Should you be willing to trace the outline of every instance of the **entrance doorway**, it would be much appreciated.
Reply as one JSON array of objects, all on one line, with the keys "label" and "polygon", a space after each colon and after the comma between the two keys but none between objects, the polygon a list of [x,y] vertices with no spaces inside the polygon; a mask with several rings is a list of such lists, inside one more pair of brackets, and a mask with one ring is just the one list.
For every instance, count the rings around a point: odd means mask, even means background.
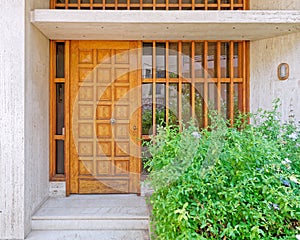
[{"label": "entrance doorway", "polygon": [[139,185],[141,168],[141,141],[149,141],[156,132],[158,125],[185,124],[192,118],[200,129],[210,124],[209,114],[212,110],[216,111],[228,120],[228,124],[233,125],[239,112],[247,112],[249,108],[249,91],[248,42],[243,41],[87,41],[51,41],[50,94],[50,181],[66,181],[66,194],[113,193],[140,193]]}]

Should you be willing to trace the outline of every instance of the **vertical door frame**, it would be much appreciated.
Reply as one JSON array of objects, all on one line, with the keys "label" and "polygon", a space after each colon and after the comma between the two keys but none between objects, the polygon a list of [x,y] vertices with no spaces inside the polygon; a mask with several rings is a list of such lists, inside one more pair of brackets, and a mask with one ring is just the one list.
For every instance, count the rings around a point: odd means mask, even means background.
[{"label": "vertical door frame", "polygon": [[[66,181],[66,195],[68,196],[70,191],[69,190],[69,151],[67,150],[69,145],[69,81],[69,73],[70,45],[70,41],[58,41],[50,40],[50,76],[49,87],[50,91],[49,98],[50,103],[49,106],[50,123],[49,130],[49,159],[50,157],[49,166],[49,181]],[[65,96],[64,115],[64,132],[61,136],[56,134],[56,83],[65,83],[65,91],[64,98]],[[64,78],[56,78],[56,43],[64,43]],[[56,140],[64,140],[64,174],[56,174]]]}]

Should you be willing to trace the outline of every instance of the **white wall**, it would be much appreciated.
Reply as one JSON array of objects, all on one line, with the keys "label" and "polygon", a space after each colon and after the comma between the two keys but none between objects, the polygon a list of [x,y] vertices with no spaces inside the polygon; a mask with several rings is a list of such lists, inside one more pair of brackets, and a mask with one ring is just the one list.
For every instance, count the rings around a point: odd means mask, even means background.
[{"label": "white wall", "polygon": [[0,46],[0,159],[0,239],[23,239],[30,230],[31,215],[48,196],[49,167],[49,106],[49,90],[48,86],[49,72],[49,41],[36,29],[30,23],[30,10],[34,8],[48,8],[49,0],[31,0],[27,1],[21,0],[1,0],[0,17],[0,27],[1,31]]},{"label": "white wall", "polygon": [[[288,118],[291,109],[293,109],[297,119],[300,120],[300,34],[292,34],[286,36],[251,42],[250,59],[250,70],[251,74],[250,79],[250,90],[251,102],[250,107],[252,112],[254,112],[259,108],[263,108],[270,109],[272,105],[272,101],[276,98],[280,98],[282,103],[281,110],[284,121]],[[287,0],[283,1],[279,0],[250,0],[250,10],[300,10],[300,0]],[[279,81],[277,77],[277,66],[284,61],[290,65],[290,78],[286,81]]]},{"label": "white wall", "polygon": [[49,195],[49,107],[49,40],[38,30],[30,23],[30,11],[34,9],[49,8],[49,0],[28,0],[26,3],[26,35],[25,44],[26,48],[25,83],[25,220],[25,235],[28,234],[31,228],[31,216]]},{"label": "white wall", "polygon": [[24,114],[25,110],[24,101],[24,91],[25,93],[24,78],[25,73],[24,64],[25,52],[24,39],[24,0],[1,0],[0,15],[0,27],[1,31],[0,44],[0,239],[22,239],[24,234],[24,152],[25,148],[24,143]]},{"label": "white wall", "polygon": [[[269,109],[272,105],[272,101],[276,98],[280,98],[282,102],[281,112],[285,121],[288,117],[292,108],[297,118],[300,122],[300,33],[280,37],[258,41],[251,42],[250,59],[251,57],[250,66],[250,93],[251,111],[254,112],[260,107]],[[284,81],[279,81],[277,75],[277,68],[279,64],[284,62],[290,65],[290,76],[288,80]]]},{"label": "white wall", "polygon": [[300,8],[300,1],[298,0],[250,0],[250,9],[253,10],[299,10]]}]

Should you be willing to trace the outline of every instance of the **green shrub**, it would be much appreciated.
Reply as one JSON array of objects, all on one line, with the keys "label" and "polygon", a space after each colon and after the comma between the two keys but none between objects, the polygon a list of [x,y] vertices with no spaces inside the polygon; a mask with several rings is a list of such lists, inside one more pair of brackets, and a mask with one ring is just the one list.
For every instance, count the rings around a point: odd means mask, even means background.
[{"label": "green shrub", "polygon": [[244,116],[237,119],[235,127],[229,128],[227,122],[219,117],[213,117],[211,127],[200,131],[192,124],[179,131],[179,127],[169,126],[160,128],[157,134],[148,145],[152,157],[148,159],[147,164],[150,172],[149,179],[154,191],[150,199],[152,207],[152,226],[153,238],[160,239],[295,239],[295,235],[300,233],[300,127],[292,119],[287,123],[281,124],[278,113],[278,103],[273,111],[261,111],[253,117],[254,125],[245,123]]}]

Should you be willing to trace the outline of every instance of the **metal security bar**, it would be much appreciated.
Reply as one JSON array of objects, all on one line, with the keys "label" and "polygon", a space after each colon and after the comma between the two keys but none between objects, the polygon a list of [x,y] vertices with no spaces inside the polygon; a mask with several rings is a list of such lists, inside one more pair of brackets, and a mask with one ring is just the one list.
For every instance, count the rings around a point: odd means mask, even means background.
[{"label": "metal security bar", "polygon": [[250,8],[248,8],[249,0],[51,0],[50,8],[57,9],[71,9],[94,10],[246,10]]}]

